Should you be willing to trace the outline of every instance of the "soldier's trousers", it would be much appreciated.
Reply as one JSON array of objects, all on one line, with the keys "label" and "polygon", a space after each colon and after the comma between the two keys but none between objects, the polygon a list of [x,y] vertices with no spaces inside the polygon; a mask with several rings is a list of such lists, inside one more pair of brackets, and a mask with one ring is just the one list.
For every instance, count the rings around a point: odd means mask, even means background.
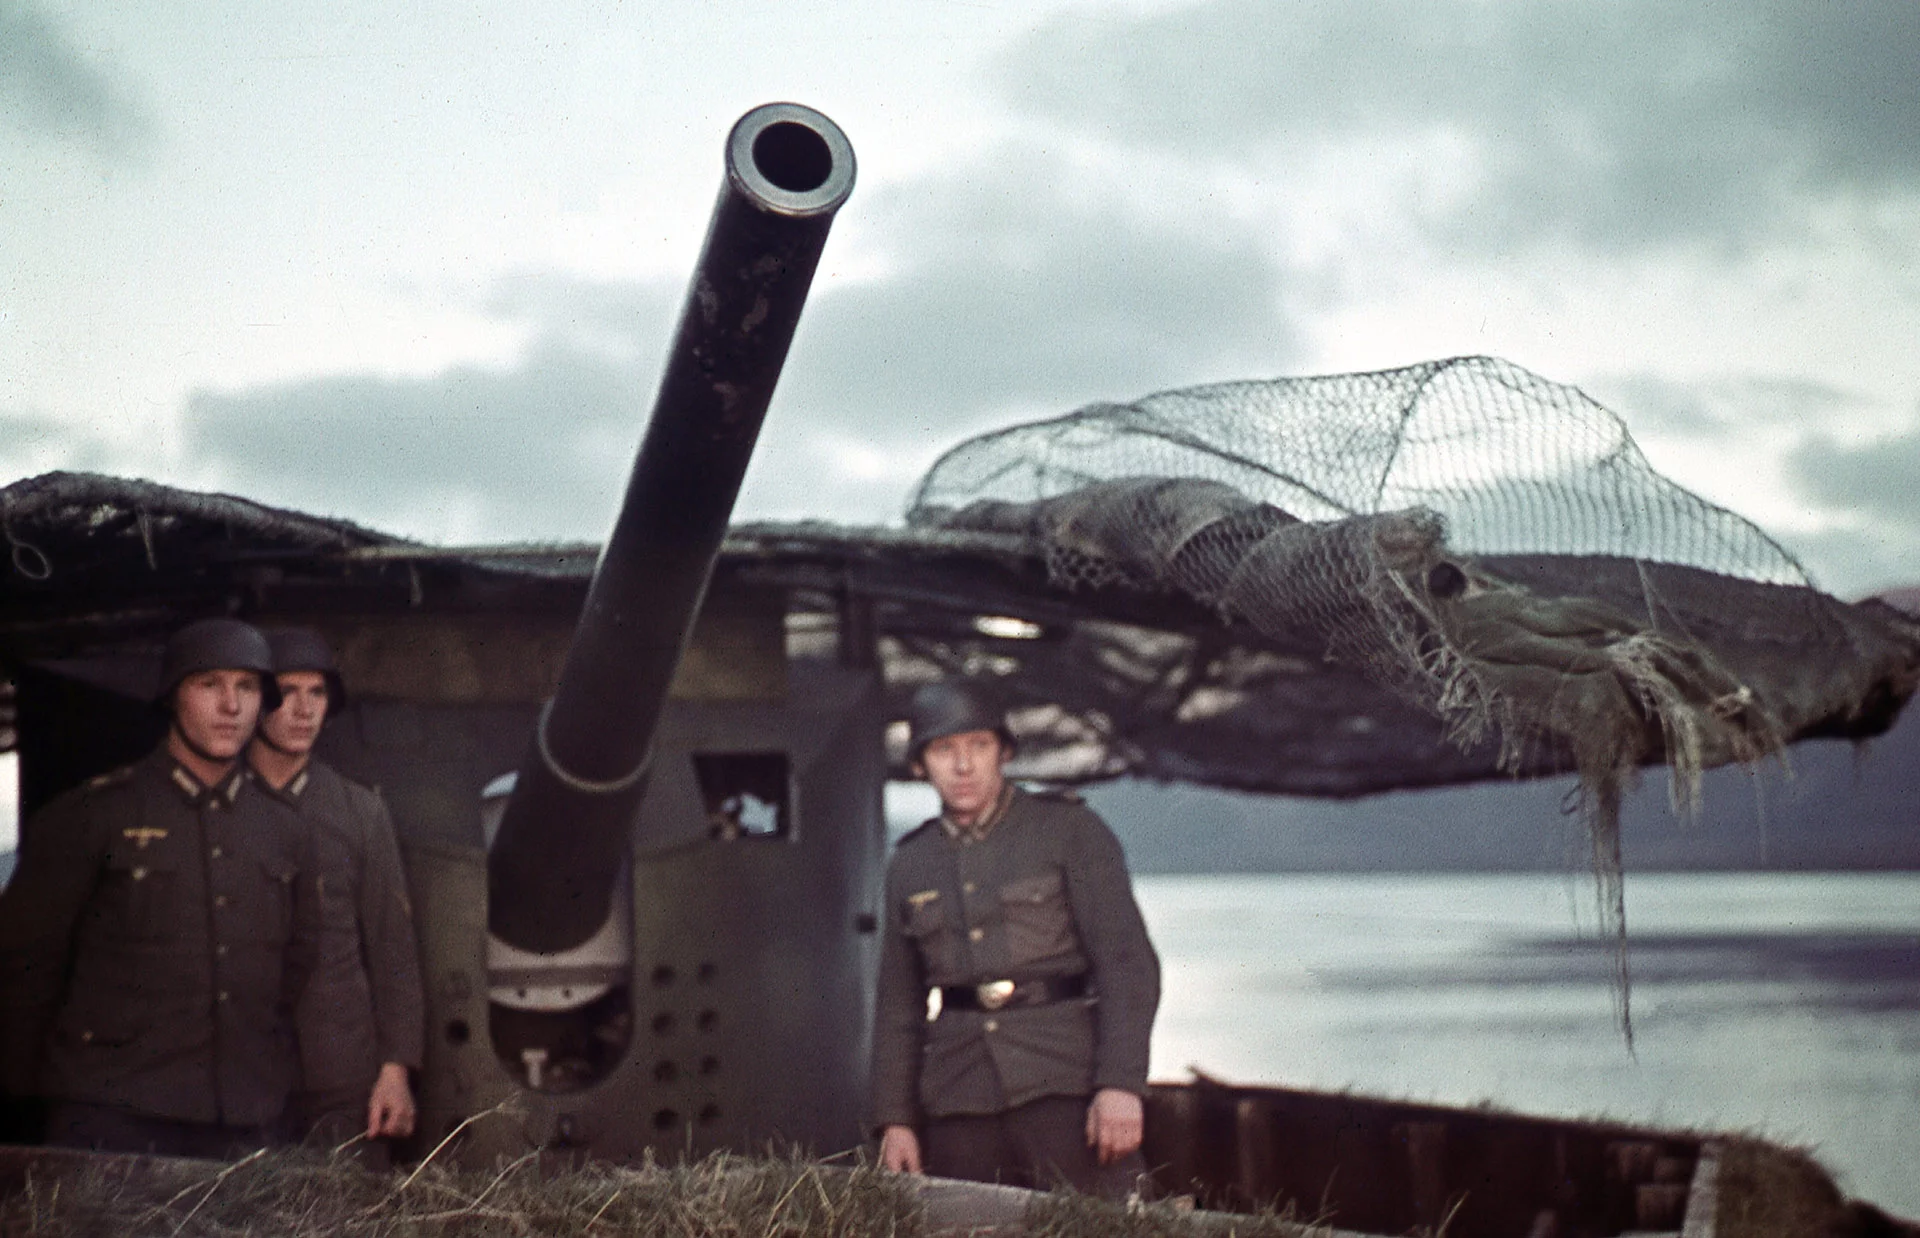
[{"label": "soldier's trousers", "polygon": [[143,1153],[211,1159],[235,1159],[276,1142],[270,1126],[236,1126],[186,1121],[150,1116],[108,1106],[69,1102],[55,1102],[47,1122],[47,1143],[54,1146],[109,1152]]},{"label": "soldier's trousers", "polygon": [[363,1168],[382,1173],[391,1167],[392,1153],[389,1141],[382,1139],[368,1140],[363,1137],[367,1126],[369,1089],[296,1093],[290,1109],[297,1140],[324,1152],[343,1152]]},{"label": "soldier's trousers", "polygon": [[926,1172],[937,1176],[1042,1189],[1065,1185],[1085,1194],[1122,1201],[1137,1189],[1146,1171],[1143,1156],[1137,1151],[1112,1164],[1100,1166],[1096,1151],[1086,1145],[1086,1126],[1089,1097],[1052,1096],[992,1115],[952,1115],[925,1121],[923,1157]]}]

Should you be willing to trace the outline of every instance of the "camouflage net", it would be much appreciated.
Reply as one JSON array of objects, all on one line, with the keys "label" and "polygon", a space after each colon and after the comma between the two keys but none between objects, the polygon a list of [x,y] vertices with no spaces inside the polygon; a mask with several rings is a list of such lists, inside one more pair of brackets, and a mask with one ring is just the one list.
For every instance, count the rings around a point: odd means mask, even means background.
[{"label": "camouflage net", "polygon": [[[1039,550],[1055,583],[1069,588],[1118,586],[1184,593],[1278,641],[1313,645],[1436,715],[1463,748],[1496,737],[1503,767],[1518,773],[1542,742],[1569,754],[1579,776],[1603,919],[1618,939],[1622,1022],[1628,1033],[1619,821],[1621,799],[1642,764],[1663,758],[1674,768],[1677,808],[1690,809],[1704,767],[1764,759],[1817,720],[1858,707],[1857,683],[1812,685],[1795,678],[1793,644],[1857,645],[1838,604],[1813,590],[1798,562],[1754,525],[1666,480],[1649,467],[1619,418],[1583,394],[1493,358],[1461,358],[1371,374],[1234,383],[1169,392],[1124,405],[1104,404],[968,441],[938,461],[911,499],[912,527],[1022,535]],[[1725,627],[1729,608],[1768,621],[1788,638],[1777,649],[1747,630],[1716,644],[1697,633]],[[1524,583],[1526,564],[1560,561],[1560,590]]]},{"label": "camouflage net", "polygon": [[[1762,758],[1803,737],[1869,738],[1890,726],[1920,677],[1920,622],[1877,603],[1845,604],[1811,589],[1795,561],[1751,525],[1654,475],[1617,419],[1579,393],[1494,360],[1473,357],[1366,375],[1221,385],[1098,407],[964,443],[929,472],[905,529],[851,529],[814,522],[733,529],[716,571],[716,588],[788,598],[787,649],[797,659],[838,658],[871,636],[893,705],[939,676],[991,679],[1012,704],[1023,776],[1070,784],[1134,775],[1252,792],[1341,797],[1523,774],[1579,773],[1605,919],[1622,930],[1618,815],[1622,794],[1644,763],[1670,761],[1683,808],[1702,768]],[[0,670],[140,699],[150,690],[159,635],[202,614],[389,616],[399,608],[419,622],[565,621],[577,614],[599,549],[589,546],[429,548],[332,520],[130,479],[55,473],[0,488]],[[22,728],[23,790],[34,801],[92,773],[93,752],[42,721]]]}]

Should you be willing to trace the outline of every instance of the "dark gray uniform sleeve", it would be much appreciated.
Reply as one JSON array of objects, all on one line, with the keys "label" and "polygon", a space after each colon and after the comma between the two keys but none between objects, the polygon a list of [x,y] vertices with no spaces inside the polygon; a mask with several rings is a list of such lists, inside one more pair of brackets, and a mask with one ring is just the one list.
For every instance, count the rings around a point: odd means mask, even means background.
[{"label": "dark gray uniform sleeve", "polygon": [[351,791],[365,826],[366,853],[359,893],[358,913],[362,935],[362,948],[374,1010],[380,1063],[396,1063],[415,1070],[421,1066],[424,1044],[424,1005],[418,948],[395,831],[384,802],[373,791],[355,787]]},{"label": "dark gray uniform sleeve", "polygon": [[1097,1031],[1093,1086],[1146,1094],[1151,1030],[1160,999],[1160,965],[1133,894],[1122,848],[1110,829],[1089,809],[1072,813],[1075,838],[1065,850],[1068,888],[1077,930],[1091,965],[1091,977],[1099,998],[1095,1010]]},{"label": "dark gray uniform sleeve", "polygon": [[0,900],[0,1026],[0,1086],[8,1095],[24,1097],[38,1093],[38,1075],[48,1029],[64,994],[78,920],[97,880],[101,857],[83,790],[61,797],[25,824],[17,869]]},{"label": "dark gray uniform sleeve", "polygon": [[870,1104],[870,1128],[877,1131],[889,1125],[917,1125],[920,1118],[918,1098],[919,1069],[926,1022],[927,990],[919,956],[905,933],[904,895],[897,885],[897,864],[890,867],[884,890],[882,949],[877,985]]}]

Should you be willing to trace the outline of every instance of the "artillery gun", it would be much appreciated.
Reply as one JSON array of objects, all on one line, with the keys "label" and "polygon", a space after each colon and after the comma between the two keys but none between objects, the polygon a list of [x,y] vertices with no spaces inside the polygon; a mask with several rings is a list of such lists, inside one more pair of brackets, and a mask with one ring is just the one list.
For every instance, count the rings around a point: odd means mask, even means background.
[{"label": "artillery gun", "polygon": [[514,1079],[523,1095],[520,1137],[620,1157],[744,1146],[774,1138],[840,1148],[858,1140],[858,1094],[845,1086],[865,1060],[871,892],[883,834],[878,812],[880,687],[872,656],[855,651],[795,683],[785,656],[784,616],[776,599],[707,594],[720,543],[834,214],[854,187],[853,148],[828,118],[798,105],[774,104],[747,113],[726,140],[726,175],[623,503],[589,586],[551,698],[541,706],[516,777],[489,783],[484,899],[471,854],[415,864],[444,1065],[427,1080],[425,1107],[457,1122]]}]

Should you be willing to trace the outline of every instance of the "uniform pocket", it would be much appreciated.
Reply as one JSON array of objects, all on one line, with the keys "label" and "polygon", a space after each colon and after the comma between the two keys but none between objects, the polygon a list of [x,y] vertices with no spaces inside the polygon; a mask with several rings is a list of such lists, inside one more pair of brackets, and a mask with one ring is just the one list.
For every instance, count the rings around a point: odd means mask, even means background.
[{"label": "uniform pocket", "polygon": [[959,978],[963,970],[958,954],[958,939],[948,918],[945,902],[935,890],[908,896],[904,915],[906,936],[913,942],[921,957],[924,973],[930,984],[950,983]]},{"label": "uniform pocket", "polygon": [[117,921],[121,937],[131,941],[158,942],[172,940],[177,934],[179,910],[176,906],[179,874],[170,866],[155,864],[145,857],[137,855],[108,857],[101,893],[102,901]]},{"label": "uniform pocket", "polygon": [[1078,950],[1079,944],[1061,873],[1055,870],[1010,882],[1001,887],[1000,896],[1010,962],[1016,967],[1073,953]]}]

